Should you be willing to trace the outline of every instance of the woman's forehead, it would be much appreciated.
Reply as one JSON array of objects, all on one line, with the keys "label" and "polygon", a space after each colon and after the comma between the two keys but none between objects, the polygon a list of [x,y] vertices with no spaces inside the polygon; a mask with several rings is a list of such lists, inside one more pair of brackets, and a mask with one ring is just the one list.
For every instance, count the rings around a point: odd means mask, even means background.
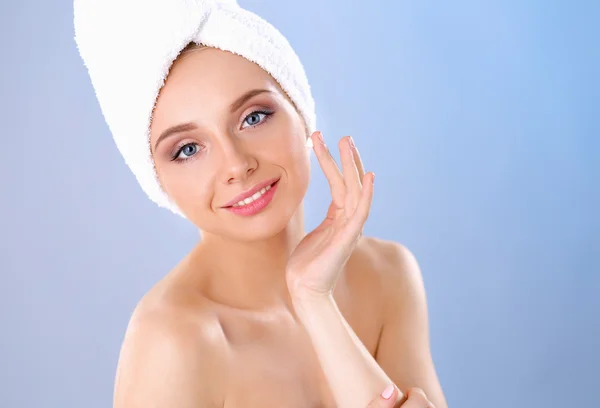
[{"label": "woman's forehead", "polygon": [[275,86],[276,81],[258,65],[238,55],[218,49],[205,47],[191,50],[184,53],[173,65],[167,78],[165,87],[178,86],[204,86],[208,89],[217,88],[222,92],[235,91],[242,85],[248,87],[264,86],[270,83]]},{"label": "woman's forehead", "polygon": [[264,90],[269,91],[260,93],[264,96],[281,100],[289,100],[277,82],[265,71],[257,65],[240,56],[217,49],[195,49],[188,52],[174,64],[165,84],[159,94],[153,116],[152,127],[152,134],[175,123],[181,123],[191,121],[208,121],[229,114],[233,103],[245,94],[255,90]]}]

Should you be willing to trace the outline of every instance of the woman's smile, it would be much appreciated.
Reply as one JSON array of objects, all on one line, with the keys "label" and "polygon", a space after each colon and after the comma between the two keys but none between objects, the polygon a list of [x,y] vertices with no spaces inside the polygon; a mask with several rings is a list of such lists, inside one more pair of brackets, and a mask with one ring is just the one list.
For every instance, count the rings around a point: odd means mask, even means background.
[{"label": "woman's smile", "polygon": [[238,201],[234,204],[225,208],[236,215],[249,216],[255,215],[265,209],[270,203],[272,201],[278,186],[279,178],[273,183],[267,183],[266,186],[255,188],[255,192],[242,200]]}]

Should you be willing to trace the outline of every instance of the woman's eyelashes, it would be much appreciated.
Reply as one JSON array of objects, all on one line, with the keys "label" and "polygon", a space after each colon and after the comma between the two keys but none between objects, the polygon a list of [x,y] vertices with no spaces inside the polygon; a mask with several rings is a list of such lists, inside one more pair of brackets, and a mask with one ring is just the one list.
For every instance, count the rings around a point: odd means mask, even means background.
[{"label": "woman's eyelashes", "polygon": [[[254,127],[259,125],[265,122],[273,115],[274,111],[268,110],[257,110],[252,112],[244,118],[243,123],[247,123],[250,127]],[[243,125],[242,128],[246,128]]]},{"label": "woman's eyelashes", "polygon": [[[178,146],[171,157],[172,161],[186,161],[197,155],[202,149],[204,147],[197,143],[189,142]],[[275,112],[271,110],[255,110],[244,118],[243,123],[248,124],[248,126],[242,126],[242,129],[256,127],[266,122]]]},{"label": "woman's eyelashes", "polygon": [[198,143],[187,143],[178,147],[176,151],[172,156],[172,161],[184,161],[189,159],[193,156],[197,154],[201,147]]}]

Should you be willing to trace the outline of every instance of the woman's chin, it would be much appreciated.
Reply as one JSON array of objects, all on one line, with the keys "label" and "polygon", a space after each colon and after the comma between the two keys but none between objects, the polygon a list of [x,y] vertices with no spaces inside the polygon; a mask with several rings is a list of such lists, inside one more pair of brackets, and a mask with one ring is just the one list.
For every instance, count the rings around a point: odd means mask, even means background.
[{"label": "woman's chin", "polygon": [[245,217],[240,216],[230,217],[226,220],[222,220],[212,228],[205,230],[208,234],[215,235],[237,241],[262,241],[272,239],[280,234],[290,225],[290,221],[292,214],[282,213],[275,211],[267,211],[259,216]]},{"label": "woman's chin", "polygon": [[270,214],[266,217],[258,217],[254,219],[240,220],[231,224],[231,228],[228,229],[228,235],[233,239],[245,241],[260,241],[270,239],[280,234],[288,225],[290,219],[282,214]]}]

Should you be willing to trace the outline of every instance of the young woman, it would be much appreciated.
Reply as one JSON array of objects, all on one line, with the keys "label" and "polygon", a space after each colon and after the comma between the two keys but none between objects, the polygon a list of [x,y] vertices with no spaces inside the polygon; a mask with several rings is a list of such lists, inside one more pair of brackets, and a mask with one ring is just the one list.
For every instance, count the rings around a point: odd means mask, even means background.
[{"label": "young woman", "polygon": [[[291,407],[447,407],[430,354],[426,298],[419,267],[409,250],[399,244],[362,236],[374,190],[374,174],[366,171],[351,137],[340,139],[341,168],[337,166],[320,132],[311,132],[303,94],[286,91],[268,70],[236,53],[191,41],[175,59],[154,103],[146,141],[159,189],[180,212],[201,231],[203,237],[187,256],[140,300],[131,318],[121,349],[115,385],[114,408]],[[137,62],[156,51],[151,47],[136,53],[130,36],[143,31],[126,26],[131,20],[120,14],[135,9],[132,4],[148,7],[162,4],[154,22],[150,10],[139,23],[152,22],[144,36],[171,24],[174,31],[194,20],[194,1],[142,2],[135,0],[106,1],[93,3],[94,8],[115,4],[109,12],[80,8],[78,41],[112,131],[116,136],[138,128],[125,126],[141,104],[127,98],[136,92],[151,95],[139,87],[146,71],[152,70],[153,58]],[[322,224],[311,232],[304,229],[303,199],[309,185],[311,149],[331,185],[331,204]],[[233,35],[240,41],[261,23],[230,3],[226,5],[211,3],[207,15],[223,17],[211,27],[211,20],[199,24],[215,34],[204,39]],[[116,138],[119,148],[128,155],[139,153],[131,142]],[[237,13],[251,19],[246,31],[235,25]],[[293,54],[287,53],[284,62],[289,72],[294,69]],[[251,46],[270,34],[263,25]],[[114,33],[116,40],[103,49],[100,43]],[[180,3],[178,14],[167,8]],[[161,48],[162,37],[156,37],[156,50]],[[123,75],[118,89],[109,89]],[[121,22],[129,31],[118,34]],[[93,56],[94,47],[107,53]],[[140,171],[129,155],[128,164]],[[96,23],[99,27],[93,35],[88,33]],[[232,30],[222,29],[229,22]]]}]

